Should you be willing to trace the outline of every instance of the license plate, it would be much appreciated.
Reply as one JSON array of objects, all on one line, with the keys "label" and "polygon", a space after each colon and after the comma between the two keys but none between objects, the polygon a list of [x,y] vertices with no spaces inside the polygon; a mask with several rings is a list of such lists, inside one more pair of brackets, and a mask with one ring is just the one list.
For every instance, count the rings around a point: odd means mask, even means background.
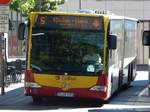
[{"label": "license plate", "polygon": [[57,96],[64,97],[74,97],[74,94],[69,92],[59,92],[58,91]]}]

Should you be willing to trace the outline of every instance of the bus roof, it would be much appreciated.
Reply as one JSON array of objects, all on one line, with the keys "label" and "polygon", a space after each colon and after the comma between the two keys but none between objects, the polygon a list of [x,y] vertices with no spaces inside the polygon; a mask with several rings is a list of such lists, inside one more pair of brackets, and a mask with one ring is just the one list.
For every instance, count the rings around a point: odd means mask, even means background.
[{"label": "bus roof", "polygon": [[[47,15],[45,14],[50,15],[66,15],[70,16],[68,15],[73,16],[91,16],[98,17],[101,15],[97,14],[86,13],[72,12],[62,12],[52,11],[50,12],[31,12],[31,15],[34,14],[32,15],[36,14],[34,15],[39,14]],[[103,16],[102,14],[101,16]]]},{"label": "bus roof", "polygon": [[100,17],[104,16],[102,17],[108,17],[110,19],[126,19],[136,21],[138,21],[138,19],[124,16],[121,16],[109,13],[110,14],[102,14],[94,13],[91,11],[92,12],[88,11],[90,12],[87,11],[83,12],[85,11],[71,12],[67,12],[55,11],[51,11],[49,12],[31,12],[31,16],[33,14],[44,14],[42,15],[46,14],[51,15],[56,15],[54,14],[58,15],[62,15],[75,16],[89,16],[98,17],[102,16]]},{"label": "bus roof", "polygon": [[129,17],[124,16],[112,15],[104,15],[106,16],[110,19],[125,19],[129,20],[138,21],[138,19]]}]

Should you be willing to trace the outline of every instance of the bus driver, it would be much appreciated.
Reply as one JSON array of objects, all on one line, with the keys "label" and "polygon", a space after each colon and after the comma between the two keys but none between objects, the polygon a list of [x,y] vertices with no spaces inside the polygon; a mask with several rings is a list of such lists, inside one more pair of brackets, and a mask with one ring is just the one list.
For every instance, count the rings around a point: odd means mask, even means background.
[{"label": "bus driver", "polygon": [[96,53],[94,48],[92,47],[88,47],[87,50],[87,54],[83,57],[82,62],[85,63],[90,63],[90,62],[98,65],[101,64],[101,60],[102,62],[100,55],[97,53]]}]

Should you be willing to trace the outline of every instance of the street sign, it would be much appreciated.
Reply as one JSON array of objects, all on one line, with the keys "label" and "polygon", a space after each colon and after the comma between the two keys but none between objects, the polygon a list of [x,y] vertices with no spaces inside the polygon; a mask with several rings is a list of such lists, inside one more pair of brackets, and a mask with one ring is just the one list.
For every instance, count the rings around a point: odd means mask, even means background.
[{"label": "street sign", "polygon": [[7,15],[0,15],[0,33],[5,33],[3,32],[7,33],[9,30],[9,16]]},{"label": "street sign", "polygon": [[9,19],[8,15],[0,15],[0,24],[4,24],[9,23]]},{"label": "street sign", "polygon": [[0,24],[0,33],[8,33],[9,29],[9,25],[7,24]]},{"label": "street sign", "polygon": [[7,5],[0,5],[0,14],[9,14],[9,6]]},{"label": "street sign", "polygon": [[4,5],[5,4],[10,4],[8,3],[12,0],[0,0],[0,4]]},{"label": "street sign", "polygon": [[9,5],[7,5],[10,0],[0,0],[0,33],[7,33],[9,30]]}]

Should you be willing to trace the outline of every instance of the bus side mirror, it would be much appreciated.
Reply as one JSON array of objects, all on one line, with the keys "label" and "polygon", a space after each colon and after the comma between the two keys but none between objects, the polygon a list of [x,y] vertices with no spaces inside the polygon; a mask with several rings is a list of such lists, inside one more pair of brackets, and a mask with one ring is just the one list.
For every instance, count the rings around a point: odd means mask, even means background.
[{"label": "bus side mirror", "polygon": [[116,49],[117,47],[117,36],[115,35],[109,35],[109,40],[110,40],[108,44],[109,44],[109,49]]},{"label": "bus side mirror", "polygon": [[18,39],[20,40],[24,40],[25,38],[26,25],[25,23],[20,23],[18,29]]},{"label": "bus side mirror", "polygon": [[143,33],[142,42],[144,46],[150,46],[150,30],[145,31]]}]

